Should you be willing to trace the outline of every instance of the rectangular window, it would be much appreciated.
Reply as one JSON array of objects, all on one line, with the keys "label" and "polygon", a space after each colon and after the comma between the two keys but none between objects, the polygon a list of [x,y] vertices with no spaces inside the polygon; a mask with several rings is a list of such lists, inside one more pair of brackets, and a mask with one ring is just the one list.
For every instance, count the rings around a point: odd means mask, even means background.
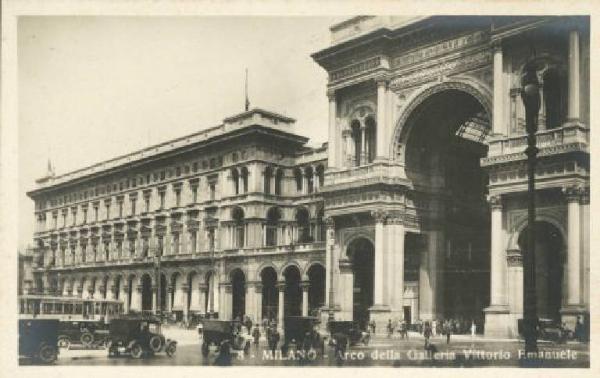
[{"label": "rectangular window", "polygon": [[131,215],[134,216],[136,215],[136,201],[137,200],[133,199],[131,201]]},{"label": "rectangular window", "polygon": [[191,252],[196,254],[197,250],[196,246],[197,242],[197,233],[196,231],[192,231],[191,234],[190,243],[191,241]]},{"label": "rectangular window", "polygon": [[215,249],[215,232],[214,228],[210,228],[208,232],[208,243],[209,251],[214,251]]},{"label": "rectangular window", "polygon": [[110,218],[110,203],[106,203],[105,208],[106,206],[106,220],[109,220]]},{"label": "rectangular window", "polygon": [[87,222],[87,208],[83,209],[83,224],[86,224]]},{"label": "rectangular window", "polygon": [[149,196],[146,196],[145,199],[145,212],[149,212],[150,210],[150,200]]},{"label": "rectangular window", "polygon": [[176,190],[175,192],[176,196],[176,207],[179,207],[180,205],[181,196],[181,192],[180,190]]},{"label": "rectangular window", "polygon": [[119,241],[117,243],[117,258],[120,259],[121,259],[122,253],[122,243],[123,242]]},{"label": "rectangular window", "polygon": [[164,192],[159,192],[160,200],[160,208],[161,210],[165,208],[165,192],[163,191]]},{"label": "rectangular window", "polygon": [[98,220],[98,206],[94,206],[94,221],[97,222]]},{"label": "rectangular window", "polygon": [[193,203],[196,203],[198,198],[197,199],[198,190],[197,192],[198,187],[196,186],[192,186],[192,197]]},{"label": "rectangular window", "polygon": [[118,204],[119,206],[119,218],[122,218],[123,216],[123,202],[121,201],[120,200]]},{"label": "rectangular window", "polygon": [[210,201],[215,200],[216,189],[216,185],[213,183],[211,183],[210,186]]},{"label": "rectangular window", "polygon": [[173,252],[174,254],[178,254],[179,252],[179,247],[180,243],[179,242],[179,235],[180,234],[176,233],[174,234],[173,235]]}]

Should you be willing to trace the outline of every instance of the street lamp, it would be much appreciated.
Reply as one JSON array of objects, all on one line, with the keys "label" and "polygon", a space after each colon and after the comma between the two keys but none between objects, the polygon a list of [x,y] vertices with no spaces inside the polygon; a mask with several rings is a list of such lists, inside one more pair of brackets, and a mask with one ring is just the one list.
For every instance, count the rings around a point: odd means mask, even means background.
[{"label": "street lamp", "polygon": [[536,146],[536,136],[540,103],[539,83],[534,62],[529,62],[524,69],[521,79],[521,96],[525,109],[526,117],[527,147],[525,151],[527,156],[528,178],[528,232],[527,249],[523,255],[523,264],[524,276],[523,280],[524,290],[523,306],[524,312],[523,330],[525,341],[525,352],[537,352],[537,322],[535,268],[535,169],[538,150]]}]

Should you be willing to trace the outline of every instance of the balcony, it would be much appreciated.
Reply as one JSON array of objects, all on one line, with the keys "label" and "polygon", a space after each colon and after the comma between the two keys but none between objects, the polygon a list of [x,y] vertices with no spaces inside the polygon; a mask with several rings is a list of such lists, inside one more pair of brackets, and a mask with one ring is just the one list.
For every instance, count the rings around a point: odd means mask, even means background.
[{"label": "balcony", "polygon": [[373,163],[368,165],[356,167],[346,168],[336,171],[329,171],[325,173],[325,184],[320,190],[323,192],[349,188],[355,188],[358,186],[364,186],[377,184],[400,185],[405,185],[409,183],[405,176],[404,168],[400,165],[385,163]]},{"label": "balcony", "polygon": [[[579,124],[568,124],[559,128],[540,131],[537,134],[537,146],[539,150],[538,158],[549,156],[576,152],[589,153],[589,129],[583,125]],[[486,166],[520,160],[526,160],[525,150],[527,146],[527,140],[526,135],[522,135],[489,140],[488,157],[481,159],[481,165]]]}]

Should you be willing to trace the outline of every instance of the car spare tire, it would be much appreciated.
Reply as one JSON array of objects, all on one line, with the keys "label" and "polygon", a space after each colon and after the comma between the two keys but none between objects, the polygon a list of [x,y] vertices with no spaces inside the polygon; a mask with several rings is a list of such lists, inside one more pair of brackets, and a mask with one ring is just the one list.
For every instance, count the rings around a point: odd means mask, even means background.
[{"label": "car spare tire", "polygon": [[53,362],[56,361],[57,357],[57,349],[54,347],[48,344],[43,343],[39,348],[37,356],[39,360],[43,363],[48,364]]},{"label": "car spare tire", "polygon": [[94,340],[94,335],[88,332],[84,332],[80,337],[80,340],[82,344],[86,347],[90,347],[92,344]]}]

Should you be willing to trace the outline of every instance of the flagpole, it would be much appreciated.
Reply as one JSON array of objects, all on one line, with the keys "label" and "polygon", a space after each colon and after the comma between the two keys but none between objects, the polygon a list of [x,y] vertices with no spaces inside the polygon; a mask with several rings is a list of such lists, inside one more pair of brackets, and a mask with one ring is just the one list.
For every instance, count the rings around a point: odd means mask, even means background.
[{"label": "flagpole", "polygon": [[245,74],[245,111],[248,111],[249,109],[250,104],[248,96],[248,70],[246,67]]}]

